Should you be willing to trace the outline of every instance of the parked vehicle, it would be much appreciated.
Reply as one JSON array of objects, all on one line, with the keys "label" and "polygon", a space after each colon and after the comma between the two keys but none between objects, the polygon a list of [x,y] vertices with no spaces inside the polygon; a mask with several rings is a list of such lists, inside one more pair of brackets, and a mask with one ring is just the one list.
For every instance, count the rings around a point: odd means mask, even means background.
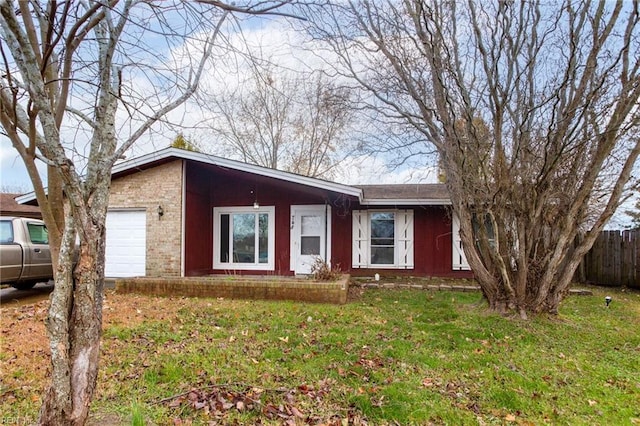
[{"label": "parked vehicle", "polygon": [[29,289],[39,282],[45,282],[53,278],[53,271],[47,229],[43,221],[38,219],[14,217],[0,217],[0,283],[10,285],[18,289]]}]

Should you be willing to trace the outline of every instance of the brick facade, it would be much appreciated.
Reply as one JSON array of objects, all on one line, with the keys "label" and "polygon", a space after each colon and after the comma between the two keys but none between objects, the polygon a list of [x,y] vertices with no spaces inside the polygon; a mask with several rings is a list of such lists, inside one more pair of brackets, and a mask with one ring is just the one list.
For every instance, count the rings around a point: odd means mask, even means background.
[{"label": "brick facade", "polygon": [[314,281],[307,279],[298,279],[279,277],[244,277],[230,276],[221,278],[211,277],[167,278],[122,278],[116,280],[116,291],[123,294],[134,293],[161,296],[206,297],[219,297],[237,299],[270,300],[289,300],[305,302],[343,304],[347,302],[349,283],[349,275],[344,275],[335,281]]},{"label": "brick facade", "polygon": [[[182,192],[183,160],[178,160],[114,179],[111,186],[109,209],[138,209],[146,211],[146,276],[155,277],[177,277],[181,276],[182,217],[183,207]],[[158,206],[162,206],[164,213],[160,218],[158,214]]]}]

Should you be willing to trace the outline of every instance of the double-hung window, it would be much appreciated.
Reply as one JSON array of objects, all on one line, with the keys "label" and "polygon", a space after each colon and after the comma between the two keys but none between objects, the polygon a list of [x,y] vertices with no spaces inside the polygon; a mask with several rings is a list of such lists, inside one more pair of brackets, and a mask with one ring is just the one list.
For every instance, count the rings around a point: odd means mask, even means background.
[{"label": "double-hung window", "polygon": [[257,209],[250,207],[221,207],[214,209],[214,269],[261,270],[274,270],[275,246],[275,207],[261,207]]},{"label": "double-hung window", "polygon": [[396,251],[395,230],[395,212],[372,212],[369,217],[370,227],[370,265],[394,265],[396,262],[395,255]]},{"label": "double-hung window", "polygon": [[413,252],[414,243],[413,226],[413,210],[387,210],[383,211],[373,210],[353,211],[353,229],[352,268],[378,268],[401,269],[412,269],[414,265]]}]

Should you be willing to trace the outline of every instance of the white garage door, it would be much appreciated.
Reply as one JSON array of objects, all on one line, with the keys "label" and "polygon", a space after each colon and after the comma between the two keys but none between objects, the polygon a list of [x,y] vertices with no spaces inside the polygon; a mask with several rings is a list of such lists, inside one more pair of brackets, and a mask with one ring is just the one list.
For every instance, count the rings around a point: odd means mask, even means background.
[{"label": "white garage door", "polygon": [[145,275],[146,255],[146,212],[139,210],[116,210],[107,212],[106,225],[106,254],[105,277],[129,277]]}]

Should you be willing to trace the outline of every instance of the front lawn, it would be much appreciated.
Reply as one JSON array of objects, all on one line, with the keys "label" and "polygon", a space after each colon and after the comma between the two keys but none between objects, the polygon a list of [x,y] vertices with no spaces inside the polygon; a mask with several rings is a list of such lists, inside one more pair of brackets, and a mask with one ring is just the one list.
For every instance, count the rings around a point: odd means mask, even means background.
[{"label": "front lawn", "polygon": [[[366,290],[361,298],[342,306],[294,303],[207,299],[163,298],[107,293],[101,372],[92,412],[92,423],[141,424],[385,424],[640,424],[640,294],[612,290],[613,303],[605,309],[604,292],[595,288],[593,296],[570,296],[563,305],[559,319],[538,318],[525,323],[486,313],[478,293],[383,290]],[[35,419],[46,372],[46,341],[42,338],[46,301],[32,307],[2,308],[0,411],[4,419]]]}]

